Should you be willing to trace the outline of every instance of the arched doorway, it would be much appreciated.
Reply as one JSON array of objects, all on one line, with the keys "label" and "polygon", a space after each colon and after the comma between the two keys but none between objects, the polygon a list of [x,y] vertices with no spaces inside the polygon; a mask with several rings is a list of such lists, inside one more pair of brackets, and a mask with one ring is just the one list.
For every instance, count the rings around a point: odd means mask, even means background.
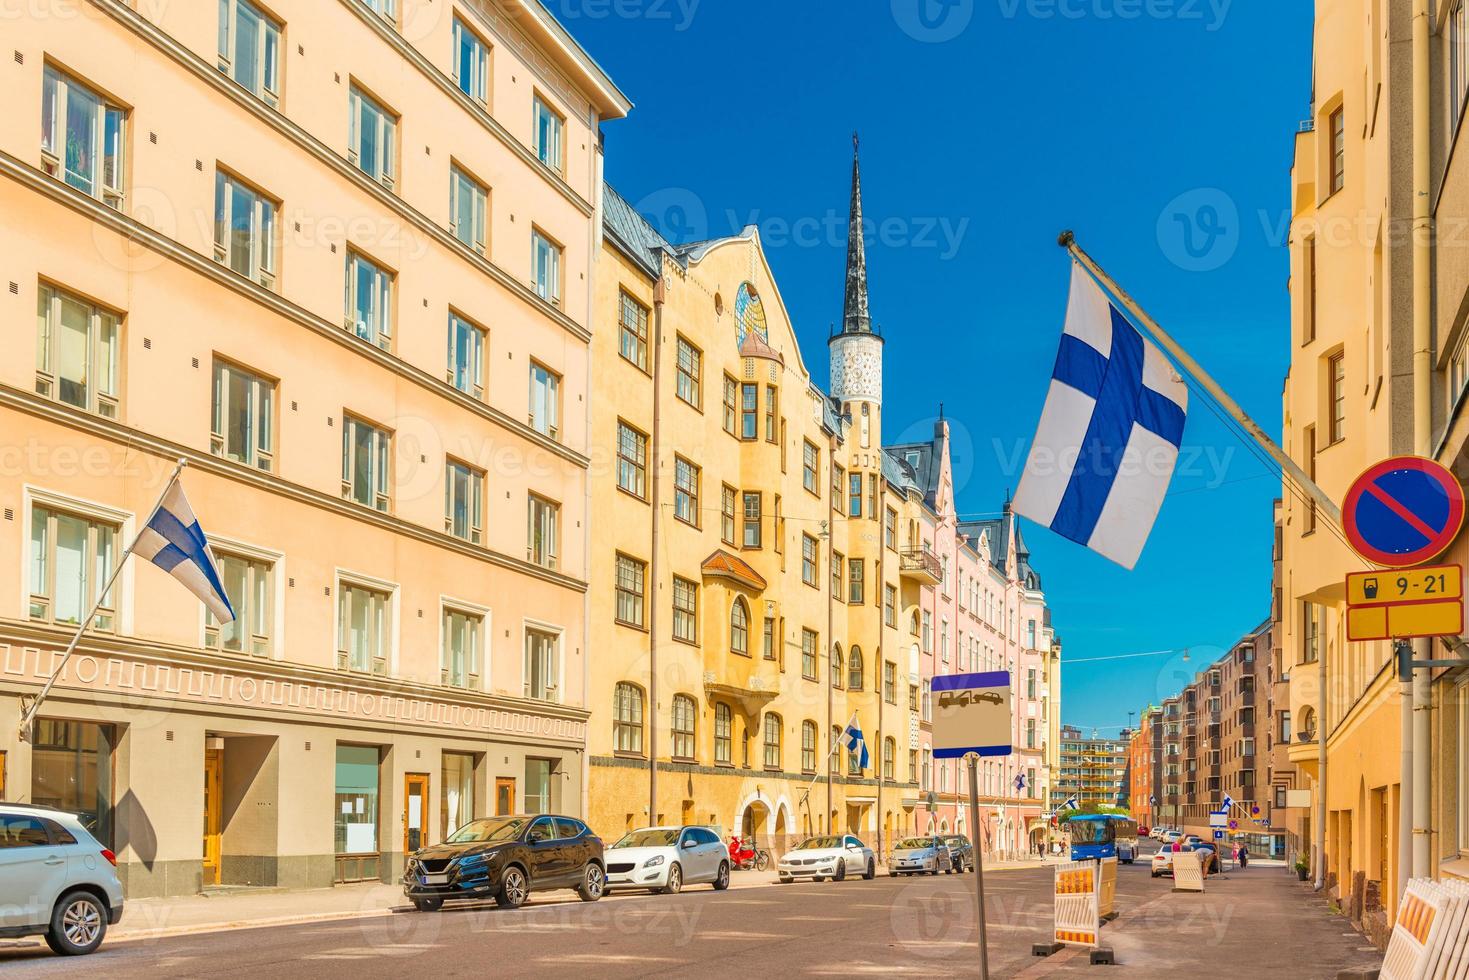
[{"label": "arched doorway", "polygon": [[752,837],[758,840],[765,838],[770,832],[770,809],[762,800],[755,800],[748,803],[740,817],[738,823],[742,837],[748,838]]}]

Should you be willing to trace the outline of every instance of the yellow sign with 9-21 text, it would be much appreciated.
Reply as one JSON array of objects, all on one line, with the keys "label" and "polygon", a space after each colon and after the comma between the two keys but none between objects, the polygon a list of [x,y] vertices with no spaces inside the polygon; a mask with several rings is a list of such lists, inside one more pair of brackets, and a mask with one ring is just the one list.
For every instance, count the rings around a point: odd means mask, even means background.
[{"label": "yellow sign with 9-21 text", "polygon": [[1352,573],[1347,576],[1347,640],[1365,641],[1460,635],[1464,627],[1463,572],[1461,565],[1440,565],[1407,569]]}]

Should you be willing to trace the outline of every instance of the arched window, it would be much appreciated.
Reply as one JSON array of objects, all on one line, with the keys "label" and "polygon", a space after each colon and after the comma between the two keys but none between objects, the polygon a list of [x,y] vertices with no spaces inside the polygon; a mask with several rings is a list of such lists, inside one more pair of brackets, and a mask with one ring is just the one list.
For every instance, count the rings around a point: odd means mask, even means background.
[{"label": "arched window", "polygon": [[892,737],[886,737],[883,742],[882,759],[882,779],[889,781],[894,781],[895,769],[896,743]]},{"label": "arched window", "polygon": [[621,752],[641,754],[643,750],[643,691],[638,686],[624,682],[615,685],[614,698],[614,742],[616,751]]},{"label": "arched window", "polygon": [[919,614],[916,609],[912,614],[910,621],[909,631],[911,636],[918,636],[920,631],[920,623]]},{"label": "arched window", "polygon": [[749,656],[749,611],[744,599],[740,597],[735,599],[731,609],[730,638],[730,647],[732,652],[745,656]]},{"label": "arched window", "polygon": [[817,726],[815,722],[807,720],[802,725],[801,759],[803,772],[811,773],[815,772],[817,754]]},{"label": "arched window", "polygon": [[831,761],[836,757],[837,748],[841,745],[843,736],[843,729],[839,726],[833,726],[831,732],[831,740],[828,747],[829,750],[827,760],[828,764],[835,768],[835,764]]},{"label": "arched window", "polygon": [[679,759],[691,759],[695,758],[697,705],[692,697],[680,694],[674,697],[672,705],[672,757]]},{"label": "arched window", "polygon": [[836,689],[841,689],[844,683],[843,670],[843,658],[840,644],[834,644],[831,657],[831,686]]},{"label": "arched window", "polygon": [[764,766],[768,769],[780,769],[782,765],[781,738],[782,726],[781,715],[771,712],[765,715],[764,722]]},{"label": "arched window", "polygon": [[715,760],[716,764],[732,765],[732,713],[730,707],[723,703],[715,703],[715,727],[714,734]]},{"label": "arched window", "polygon": [[850,649],[848,663],[848,689],[860,692],[864,686],[864,665],[860,647],[855,645]]},{"label": "arched window", "polygon": [[1306,706],[1301,709],[1298,740],[1307,742],[1315,740],[1317,733],[1316,729],[1317,723],[1315,710],[1310,706]]}]

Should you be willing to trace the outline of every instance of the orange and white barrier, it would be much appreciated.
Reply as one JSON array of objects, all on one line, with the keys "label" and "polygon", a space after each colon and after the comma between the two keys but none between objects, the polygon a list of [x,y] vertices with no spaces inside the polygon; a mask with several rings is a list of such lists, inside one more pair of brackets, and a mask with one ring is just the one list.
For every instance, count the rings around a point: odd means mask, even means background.
[{"label": "orange and white barrier", "polygon": [[1100,874],[1098,900],[1098,914],[1100,919],[1107,919],[1115,914],[1115,906],[1118,860],[1114,857],[1100,860]]},{"label": "orange and white barrier", "polygon": [[1469,884],[1455,881],[1436,882],[1428,879],[1414,879],[1409,882],[1389,943],[1380,974],[1381,980],[1436,980],[1469,976]]},{"label": "orange and white barrier", "polygon": [[[1097,861],[1079,861],[1057,864],[1055,871],[1054,937],[1056,943],[1074,946],[1097,947],[1100,924],[1099,900],[1102,874]],[[1115,858],[1113,860],[1114,887],[1115,885]]]}]

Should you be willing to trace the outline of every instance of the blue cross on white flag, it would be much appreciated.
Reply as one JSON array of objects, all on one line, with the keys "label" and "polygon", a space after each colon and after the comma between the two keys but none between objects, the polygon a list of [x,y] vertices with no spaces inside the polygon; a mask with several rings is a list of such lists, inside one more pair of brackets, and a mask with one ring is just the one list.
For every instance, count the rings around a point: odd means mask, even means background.
[{"label": "blue cross on white flag", "polygon": [[1016,791],[1023,791],[1025,788],[1026,776],[1022,773],[1018,773],[1015,778],[1014,783],[1014,787]]},{"label": "blue cross on white flag", "polygon": [[1078,809],[1077,797],[1073,795],[1067,798],[1061,805],[1061,809]]},{"label": "blue cross on white flag", "polygon": [[224,587],[211,549],[186,497],[180,480],[175,479],[137,539],[134,552],[166,571],[198,597],[221,624],[234,621],[235,614]]},{"label": "blue cross on white flag", "polygon": [[1226,812],[1233,808],[1235,802],[1229,794],[1225,793],[1223,797],[1222,810]]},{"label": "blue cross on white flag", "polygon": [[1130,569],[1134,567],[1155,520],[1175,467],[1186,416],[1188,390],[1164,355],[1129,323],[1090,275],[1074,263],[1066,321],[1047,399],[1014,503],[1016,511]]},{"label": "blue cross on white flag", "polygon": [[858,756],[859,768],[864,769],[868,768],[870,757],[866,742],[859,724],[857,715],[855,712],[841,737],[840,743],[849,754]]}]

